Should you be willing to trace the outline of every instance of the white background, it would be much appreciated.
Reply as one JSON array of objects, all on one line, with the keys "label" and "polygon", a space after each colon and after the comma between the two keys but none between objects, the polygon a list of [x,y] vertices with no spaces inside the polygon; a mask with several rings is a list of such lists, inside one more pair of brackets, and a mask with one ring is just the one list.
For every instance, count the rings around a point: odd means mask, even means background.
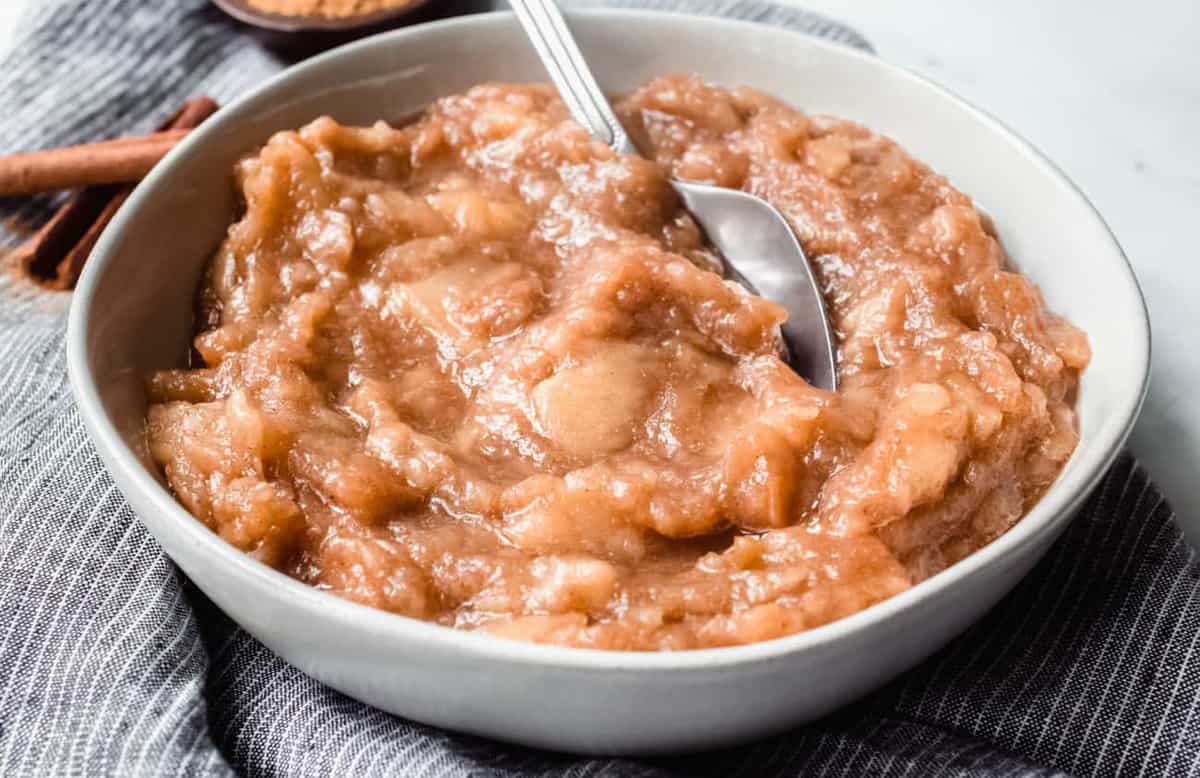
[{"label": "white background", "polygon": [[[1153,316],[1155,363],[1148,403],[1133,438],[1133,448],[1172,500],[1195,545],[1200,538],[1200,361],[1193,343],[1200,334],[1200,308],[1193,308],[1193,298],[1200,289],[1200,0],[1151,0],[1134,4],[1123,0],[810,0],[803,5],[851,23],[873,41],[882,57],[928,76],[993,113],[1052,157],[1085,191],[1112,226],[1139,274]],[[21,9],[39,0],[0,0],[0,51],[7,46]]]}]

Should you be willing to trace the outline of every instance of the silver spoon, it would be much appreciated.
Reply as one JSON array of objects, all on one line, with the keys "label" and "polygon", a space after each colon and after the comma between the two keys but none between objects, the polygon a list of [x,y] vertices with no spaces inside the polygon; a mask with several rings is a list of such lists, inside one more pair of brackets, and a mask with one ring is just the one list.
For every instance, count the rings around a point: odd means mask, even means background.
[{"label": "silver spoon", "polygon": [[[741,191],[672,179],[673,188],[721,257],[726,275],[752,291],[784,306],[789,316],[781,328],[790,366],[816,387],[829,390],[837,389],[836,352],[832,331],[817,282],[797,237],[781,213],[766,201]],[[510,0],[511,5],[572,116],[598,139],[622,154],[638,154],[587,64],[554,0]]]}]

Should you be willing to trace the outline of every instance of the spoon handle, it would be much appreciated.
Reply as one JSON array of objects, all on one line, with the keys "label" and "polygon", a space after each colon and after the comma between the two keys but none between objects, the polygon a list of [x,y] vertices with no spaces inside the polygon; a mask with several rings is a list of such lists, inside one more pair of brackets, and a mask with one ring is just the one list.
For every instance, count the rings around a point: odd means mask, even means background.
[{"label": "spoon handle", "polygon": [[599,140],[607,144],[619,153],[633,154],[637,152],[586,62],[560,11],[553,0],[509,0],[512,8],[573,117]]}]

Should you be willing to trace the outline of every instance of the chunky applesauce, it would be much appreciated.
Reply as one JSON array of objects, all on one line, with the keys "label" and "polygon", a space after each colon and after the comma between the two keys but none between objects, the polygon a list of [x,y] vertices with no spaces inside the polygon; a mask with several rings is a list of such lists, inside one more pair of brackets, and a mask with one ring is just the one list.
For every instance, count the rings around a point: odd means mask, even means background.
[{"label": "chunky applesauce", "polygon": [[[246,207],[215,256],[202,287],[192,369],[162,371],[150,378],[149,444],[180,502],[229,543],[291,576],[359,603],[458,628],[532,641],[606,649],[671,650],[749,643],[801,631],[850,614],[914,585],[1006,532],[1048,488],[1077,444],[1073,394],[1090,354],[1085,334],[1046,310],[1035,286],[1005,266],[1005,254],[966,196],[890,141],[848,121],[806,115],[754,89],[721,89],[689,76],[657,79],[621,101],[618,109],[648,159],[619,156],[575,125],[547,86],[485,85],[439,101],[411,125],[347,127],[327,118],[276,136],[235,170]],[[837,332],[841,388],[836,394],[814,389],[776,357],[782,309],[723,280],[667,182],[670,175],[748,190],[773,202],[790,218],[817,270]]]}]

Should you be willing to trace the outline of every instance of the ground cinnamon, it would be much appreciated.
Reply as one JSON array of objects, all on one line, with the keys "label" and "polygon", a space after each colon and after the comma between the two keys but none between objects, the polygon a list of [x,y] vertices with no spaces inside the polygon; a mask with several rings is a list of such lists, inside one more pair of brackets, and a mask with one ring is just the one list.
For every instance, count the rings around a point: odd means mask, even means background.
[{"label": "ground cinnamon", "polygon": [[304,16],[334,18],[347,18],[366,15],[383,11],[399,9],[411,4],[413,0],[248,0],[249,5],[258,10],[288,16]]}]

